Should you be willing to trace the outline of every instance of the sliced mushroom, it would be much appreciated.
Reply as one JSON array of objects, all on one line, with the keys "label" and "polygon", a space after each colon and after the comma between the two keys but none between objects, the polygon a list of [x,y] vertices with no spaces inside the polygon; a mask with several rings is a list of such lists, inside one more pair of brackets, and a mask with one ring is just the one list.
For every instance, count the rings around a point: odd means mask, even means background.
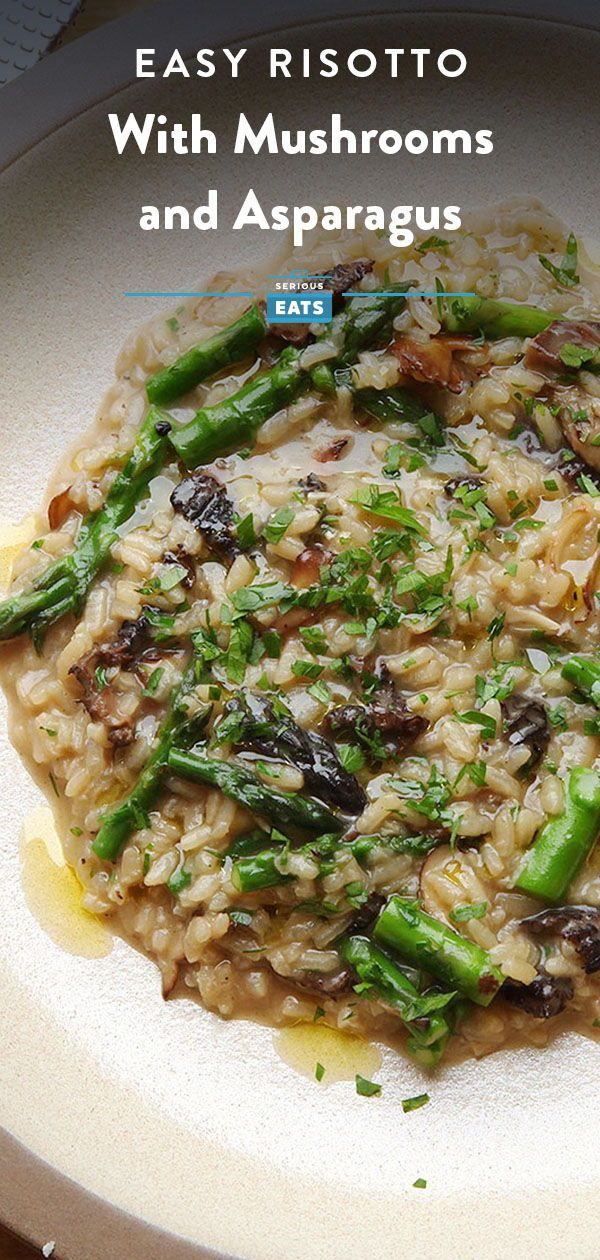
[{"label": "sliced mushroom", "polygon": [[123,622],[114,640],[104,644],[96,645],[92,650],[79,664],[85,664],[88,669],[96,669],[99,665],[106,668],[117,667],[129,672],[142,658],[149,659],[157,654],[152,634],[152,626],[148,613],[159,613],[160,610],[149,604],[136,620],[127,620]]},{"label": "sliced mushroom", "polygon": [[575,346],[584,350],[589,349],[593,354],[600,346],[600,322],[590,321],[569,321],[557,320],[531,340],[526,352],[524,361],[526,367],[538,371],[563,374],[569,370],[569,366],[561,355],[566,346]]},{"label": "sliced mushroom", "polygon": [[568,1002],[572,999],[574,991],[572,982],[567,977],[551,977],[541,973],[528,985],[512,980],[505,980],[501,990],[502,997],[508,1002],[536,1018],[547,1019],[562,1013]]},{"label": "sliced mushroom", "polygon": [[293,564],[290,576],[291,584],[297,588],[304,589],[319,582],[321,568],[332,563],[335,558],[334,553],[320,545],[316,544],[303,550]]},{"label": "sliced mushroom", "polygon": [[47,514],[49,529],[54,530],[59,529],[70,513],[77,509],[77,504],[71,499],[71,492],[72,486],[68,486],[67,488],[53,497],[48,506]]},{"label": "sliced mushroom", "polygon": [[98,686],[97,670],[115,667],[130,672],[142,659],[149,660],[156,657],[156,649],[152,636],[151,623],[145,611],[135,621],[130,620],[124,621],[113,641],[96,646],[70,668],[69,673],[78,683],[81,689],[81,702],[93,721],[101,722],[107,729],[110,742],[116,747],[123,747],[132,742],[134,735],[132,724],[115,714],[111,707],[112,698],[111,688]]},{"label": "sliced mushroom", "polygon": [[527,746],[531,755],[521,768],[521,773],[530,773],[538,766],[545,754],[550,740],[550,729],[546,709],[541,702],[524,693],[514,692],[501,702],[501,707],[507,741],[511,747]]},{"label": "sliced mushroom", "polygon": [[352,441],[352,435],[344,435],[342,437],[332,440],[330,444],[314,452],[314,459],[321,463],[333,462],[339,460],[346,453],[346,449]]},{"label": "sliced mushroom", "polygon": [[332,973],[324,973],[313,971],[297,972],[293,976],[285,977],[287,981],[300,990],[319,995],[337,997],[350,992],[356,980],[356,975],[350,968],[345,966]]},{"label": "sliced mushroom", "polygon": [[114,747],[124,747],[130,744],[134,738],[134,731],[130,721],[119,717],[110,710],[110,696],[105,695],[106,689],[99,690],[94,675],[83,663],[79,662],[70,667],[69,672],[79,684],[82,692],[81,702],[92,720],[102,723],[107,730],[109,739]]},{"label": "sliced mushroom", "polygon": [[583,470],[578,470],[576,475],[572,472],[568,473],[568,464],[563,460],[561,466],[562,474],[577,478],[591,470],[596,474],[600,473],[600,400],[588,394],[580,386],[566,387],[557,385],[549,391],[549,401],[558,409],[556,415],[566,440],[571,448],[585,465]]},{"label": "sliced mushroom", "polygon": [[587,975],[600,970],[600,910],[583,905],[565,905],[544,910],[522,920],[522,925],[535,935],[556,934],[573,946]]},{"label": "sliced mushroom", "polygon": [[429,383],[448,388],[453,392],[460,392],[465,379],[461,369],[454,359],[454,353],[465,349],[469,342],[470,338],[442,334],[423,343],[408,335],[397,337],[390,349],[399,362],[402,373],[418,382]]},{"label": "sliced mushroom", "polygon": [[546,392],[545,398],[559,423],[567,442],[586,467],[582,469],[563,461],[560,469],[563,475],[575,480],[590,468],[600,473],[600,444],[596,444],[600,438],[600,402],[587,393],[577,380],[573,379],[573,374],[586,365],[585,352],[589,352],[589,365],[600,363],[600,321],[556,321],[532,340],[525,354],[525,366],[547,375],[552,383]]},{"label": "sliced mushroom", "polygon": [[172,492],[170,501],[175,511],[181,514],[187,520],[203,535],[209,548],[230,563],[242,552],[233,531],[234,506],[229,498],[225,488],[214,476],[201,472],[196,472],[183,480]]}]

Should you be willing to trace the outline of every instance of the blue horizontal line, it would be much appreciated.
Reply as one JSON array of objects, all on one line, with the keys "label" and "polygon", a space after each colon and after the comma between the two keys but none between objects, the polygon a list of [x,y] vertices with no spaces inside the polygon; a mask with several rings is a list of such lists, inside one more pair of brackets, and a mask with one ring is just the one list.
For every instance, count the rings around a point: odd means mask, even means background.
[{"label": "blue horizontal line", "polygon": [[[343,297],[416,297],[432,297],[436,298],[459,297],[473,297],[477,296],[474,292],[432,291],[405,290],[399,291],[384,290],[380,291],[353,290],[342,293]],[[154,297],[165,298],[174,297],[178,298],[197,297],[254,297],[253,291],[124,291],[122,296],[131,297]],[[278,277],[269,277],[275,279]]]},{"label": "blue horizontal line", "polygon": [[251,297],[254,295],[249,291],[238,292],[228,291],[220,292],[210,291],[124,291],[123,295],[127,297],[225,297]]}]

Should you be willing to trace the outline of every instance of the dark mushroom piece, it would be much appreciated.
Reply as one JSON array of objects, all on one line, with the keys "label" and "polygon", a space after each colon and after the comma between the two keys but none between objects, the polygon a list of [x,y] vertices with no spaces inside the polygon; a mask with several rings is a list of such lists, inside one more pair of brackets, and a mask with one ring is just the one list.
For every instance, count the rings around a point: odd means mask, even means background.
[{"label": "dark mushroom piece", "polygon": [[106,668],[115,667],[129,671],[143,658],[148,659],[157,654],[152,634],[151,614],[160,614],[161,610],[152,605],[148,605],[136,620],[127,620],[123,622],[115,638],[107,643],[97,645],[78,663],[90,673],[99,667]]},{"label": "dark mushroom piece", "polygon": [[355,816],[361,812],[366,802],[365,794],[354,776],[344,768],[333,745],[319,734],[305,730],[296,723],[290,714],[282,711],[265,698],[249,692],[234,698],[226,706],[226,713],[238,717],[239,725],[232,737],[236,743],[275,758],[282,759],[297,767],[303,773],[305,786],[311,794],[337,807],[347,814]]},{"label": "dark mushroom piece", "polygon": [[573,946],[586,974],[592,974],[600,969],[600,911],[594,908],[582,905],[566,905],[547,909],[521,920],[522,925],[535,935],[556,934]]},{"label": "dark mushroom piece", "polygon": [[[305,589],[318,583],[320,579],[322,567],[331,564],[335,558],[334,553],[319,544],[316,544],[305,548],[293,563],[290,575],[290,583],[297,589]],[[285,634],[305,625],[311,624],[318,619],[320,613],[318,608],[314,608],[298,606],[290,608],[287,612],[280,614],[276,619],[275,628]]]},{"label": "dark mushroom piece", "polygon": [[306,494],[323,492],[327,489],[326,485],[316,474],[311,472],[304,478],[299,480],[298,485],[299,490]]},{"label": "dark mushroom piece", "polygon": [[71,497],[72,486],[70,485],[54,496],[49,503],[47,513],[48,523],[50,530],[56,530],[62,525],[72,511],[79,510],[77,505]]},{"label": "dark mushroom piece", "polygon": [[313,971],[298,972],[288,977],[280,977],[297,988],[304,992],[333,997],[338,997],[351,991],[353,986],[357,982],[357,977],[350,967],[342,966],[336,971],[329,973]]},{"label": "dark mushroom piece", "polygon": [[453,498],[458,490],[464,490],[468,492],[475,492],[485,485],[483,478],[476,476],[467,475],[469,476],[457,476],[447,481],[444,486],[444,492],[449,498]]},{"label": "dark mushroom piece", "polygon": [[545,754],[550,740],[550,729],[546,709],[542,703],[524,693],[515,692],[501,702],[501,707],[507,741],[511,747],[527,746],[530,751],[529,757],[520,770],[520,774],[529,774],[538,766]]},{"label": "dark mushroom piece", "polygon": [[379,914],[386,902],[386,897],[378,892],[371,892],[361,906],[357,908],[353,915],[349,926],[346,930],[352,933],[358,933],[366,931],[372,924]]},{"label": "dark mushroom piece", "polygon": [[335,554],[325,547],[315,544],[304,549],[296,559],[293,564],[290,575],[290,582],[294,587],[304,589],[316,583],[320,580],[322,566],[330,565],[335,559]]},{"label": "dark mushroom piece", "polygon": [[196,472],[183,480],[175,487],[170,499],[172,507],[194,526],[197,531],[202,534],[209,548],[229,564],[242,552],[233,529],[234,506],[228,495],[224,486],[212,475],[202,472]]},{"label": "dark mushroom piece", "polygon": [[561,1013],[573,996],[573,985],[570,979],[563,977],[553,977],[540,973],[530,984],[526,985],[514,980],[506,979],[502,987],[501,994],[506,1001],[536,1018],[545,1019],[551,1018]]},{"label": "dark mushroom piece", "polygon": [[562,477],[573,487],[580,488],[580,480],[583,475],[587,476],[596,487],[600,489],[600,470],[596,471],[582,459],[574,455],[571,449],[564,448],[559,454],[558,462],[556,466]]},{"label": "dark mushroom piece", "polygon": [[107,728],[109,740],[116,747],[125,747],[133,741],[134,733],[131,723],[120,718],[111,711],[111,687],[101,686],[97,671],[113,668],[118,668],[127,672],[132,670],[143,660],[156,659],[157,653],[152,634],[152,625],[148,614],[161,611],[149,605],[136,620],[126,620],[121,626],[114,640],[104,644],[98,644],[78,662],[71,666],[69,673],[78,683],[81,689],[81,702],[92,720],[100,722]]},{"label": "dark mushroom piece", "polygon": [[392,756],[418,739],[430,725],[426,718],[411,711],[402,697],[385,695],[368,705],[352,704],[338,706],[327,713],[323,721],[326,731],[336,739],[353,737],[368,748],[373,741],[378,742]]}]

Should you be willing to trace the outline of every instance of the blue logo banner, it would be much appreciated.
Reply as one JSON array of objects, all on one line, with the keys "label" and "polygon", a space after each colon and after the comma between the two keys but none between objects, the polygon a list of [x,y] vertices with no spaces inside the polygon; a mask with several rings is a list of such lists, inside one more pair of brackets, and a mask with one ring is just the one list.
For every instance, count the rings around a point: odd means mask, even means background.
[{"label": "blue logo banner", "polygon": [[270,324],[283,323],[328,323],[332,318],[332,292],[327,290],[317,290],[313,292],[276,292],[267,294],[267,319]]}]

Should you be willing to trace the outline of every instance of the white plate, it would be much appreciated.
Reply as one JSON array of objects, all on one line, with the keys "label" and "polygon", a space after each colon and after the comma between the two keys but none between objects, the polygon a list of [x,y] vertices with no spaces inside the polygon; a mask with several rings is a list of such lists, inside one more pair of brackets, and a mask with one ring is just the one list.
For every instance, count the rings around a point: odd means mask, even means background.
[{"label": "white plate", "polygon": [[[567,1036],[544,1052],[520,1050],[444,1072],[428,1086],[406,1061],[384,1050],[381,1099],[359,1099],[348,1081],[322,1088],[281,1062],[270,1030],[247,1023],[224,1023],[191,1002],[162,1003],[154,966],[119,940],[104,958],[81,958],[58,947],[28,908],[19,873],[22,820],[42,799],[2,733],[0,768],[4,824],[0,838],[0,1122],[0,1215],[39,1243],[56,1238],[61,1260],[161,1260],[228,1254],[246,1260],[349,1260],[413,1258],[595,1260],[600,1179],[594,1154],[598,1124],[597,1044]],[[247,262],[271,249],[261,234],[145,234],[135,226],[141,202],[195,204],[218,177],[215,161],[117,158],[107,129],[105,96],[119,88],[115,108],[153,108],[158,97],[176,117],[198,107],[227,134],[253,80],[252,113],[259,118],[272,108],[292,125],[313,125],[333,107],[326,80],[294,81],[279,88],[250,73],[237,89],[224,78],[163,89],[151,82],[120,90],[130,74],[131,40],[157,47],[161,38],[187,49],[243,38],[250,59],[264,55],[265,41],[250,34],[277,25],[270,5],[245,13],[170,3],[168,32],[152,9],[116,27],[56,55],[0,97],[5,157],[30,150],[0,176],[3,235],[0,512],[15,520],[39,501],[51,467],[72,437],[91,420],[125,334],[158,305],[121,296],[129,288],[174,289],[205,282],[218,267]],[[286,47],[387,45],[466,48],[471,68],[464,85],[336,84],[335,105],[354,125],[493,127],[497,148],[490,158],[339,162],[284,158],[219,164],[218,174],[225,217],[252,184],[269,205],[278,200],[352,200],[357,183],[397,199],[478,206],[519,192],[540,196],[578,229],[597,236],[598,34],[549,22],[461,15],[397,14],[393,17],[345,18],[277,37]],[[428,1087],[430,1106],[404,1116],[399,1100]],[[571,6],[572,21],[593,19],[593,6]],[[290,26],[294,8],[288,3],[279,9]],[[427,1178],[427,1190],[412,1189],[418,1177]],[[104,99],[64,126],[64,119]],[[338,13],[355,5],[319,6]]]}]

